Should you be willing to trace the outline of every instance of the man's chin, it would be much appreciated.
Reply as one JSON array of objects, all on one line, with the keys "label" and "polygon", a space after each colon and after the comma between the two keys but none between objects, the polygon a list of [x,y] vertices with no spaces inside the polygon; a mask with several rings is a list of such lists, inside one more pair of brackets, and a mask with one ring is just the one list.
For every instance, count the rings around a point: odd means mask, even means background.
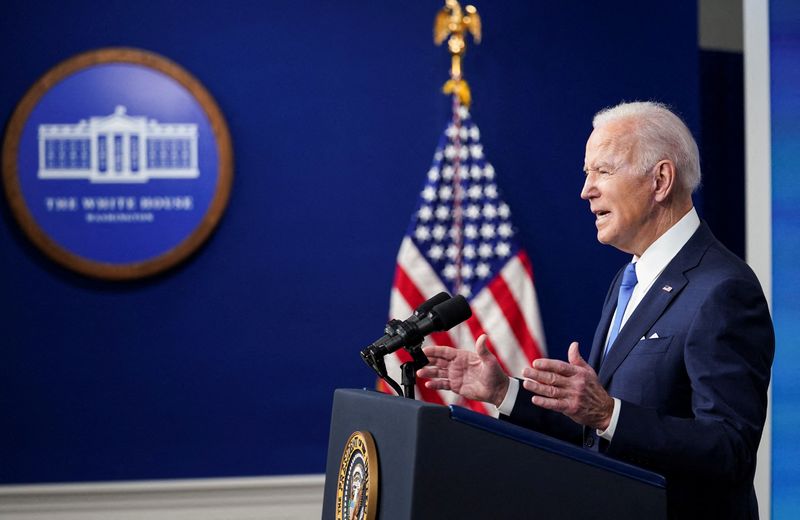
[{"label": "man's chin", "polygon": [[598,242],[604,245],[611,245],[610,242],[611,238],[608,233],[607,233],[602,230],[598,230],[597,234],[597,238]]}]

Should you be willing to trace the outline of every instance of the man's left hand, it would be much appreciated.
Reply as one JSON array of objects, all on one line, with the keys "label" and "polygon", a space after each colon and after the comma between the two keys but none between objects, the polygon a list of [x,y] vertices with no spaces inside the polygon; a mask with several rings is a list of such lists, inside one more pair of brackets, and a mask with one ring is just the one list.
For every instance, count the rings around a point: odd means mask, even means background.
[{"label": "man's left hand", "polygon": [[532,398],[532,404],[562,413],[578,423],[601,430],[607,429],[613,413],[614,401],[600,384],[596,372],[581,358],[577,342],[573,342],[569,348],[568,355],[569,363],[551,359],[538,359],[533,362],[533,367],[524,369],[522,374],[525,379],[523,387],[537,395]]}]

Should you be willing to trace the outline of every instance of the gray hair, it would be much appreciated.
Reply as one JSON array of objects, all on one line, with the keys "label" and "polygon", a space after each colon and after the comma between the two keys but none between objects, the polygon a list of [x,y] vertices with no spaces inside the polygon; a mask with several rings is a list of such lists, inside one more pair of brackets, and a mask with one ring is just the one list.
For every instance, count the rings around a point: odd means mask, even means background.
[{"label": "gray hair", "polygon": [[669,159],[675,164],[679,183],[690,193],[694,192],[700,184],[701,176],[698,147],[691,133],[683,121],[664,104],[655,102],[638,102],[622,103],[597,112],[593,119],[593,128],[598,128],[611,122],[630,119],[633,124],[632,134],[636,138],[638,167],[642,171],[646,171],[662,160]]}]

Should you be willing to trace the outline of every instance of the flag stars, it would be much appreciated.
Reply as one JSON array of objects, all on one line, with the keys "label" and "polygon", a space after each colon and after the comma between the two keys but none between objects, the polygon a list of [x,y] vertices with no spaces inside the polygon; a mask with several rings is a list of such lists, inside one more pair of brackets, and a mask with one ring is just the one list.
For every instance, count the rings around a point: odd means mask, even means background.
[{"label": "flag stars", "polygon": [[484,190],[485,194],[487,198],[494,199],[498,197],[498,193],[497,186],[494,184],[487,184],[487,185]]},{"label": "flag stars", "polygon": [[451,165],[447,165],[442,168],[441,174],[442,178],[446,181],[450,181],[453,177],[454,173],[454,169]]},{"label": "flag stars", "polygon": [[456,147],[452,145],[447,145],[444,150],[444,155],[447,160],[450,161],[456,156]]},{"label": "flag stars", "polygon": [[478,277],[484,279],[488,277],[492,273],[488,264],[484,262],[480,262],[476,267],[475,272]]},{"label": "flag stars", "polygon": [[467,207],[465,214],[468,219],[474,219],[472,220],[479,218],[480,214],[480,207],[476,204],[472,204]]},{"label": "flag stars", "polygon": [[454,260],[458,257],[459,252],[459,248],[454,244],[452,244],[447,247],[446,254],[449,259]]},{"label": "flag stars", "polygon": [[480,234],[484,239],[489,240],[495,237],[496,233],[495,232],[495,226],[488,223],[484,223],[480,229]]},{"label": "flag stars", "polygon": [[472,294],[471,287],[469,284],[463,284],[458,290],[459,295],[466,297],[464,298],[469,298]]},{"label": "flag stars", "polygon": [[474,181],[480,180],[483,174],[483,170],[479,165],[475,164],[473,164],[470,170],[470,176]]},{"label": "flag stars", "polygon": [[497,214],[497,209],[495,205],[491,204],[485,204],[482,210],[482,213],[485,218],[490,220],[496,218]]},{"label": "flag stars", "polygon": [[444,254],[444,250],[442,246],[438,245],[433,245],[428,252],[428,256],[434,260],[434,261],[438,261],[442,258]]},{"label": "flag stars", "polygon": [[424,205],[419,209],[418,214],[419,219],[425,222],[429,221],[433,216],[433,212],[430,206]]},{"label": "flag stars", "polygon": [[470,153],[474,159],[479,159],[483,158],[483,149],[482,145],[478,144],[474,144],[470,146]]},{"label": "flag stars", "polygon": [[480,137],[480,132],[477,126],[478,125],[472,125],[469,130],[470,138],[474,141],[479,141]]},{"label": "flag stars", "polygon": [[466,160],[469,158],[470,152],[468,148],[466,147],[460,147],[458,151],[459,158],[462,160]]},{"label": "flag stars", "polygon": [[455,265],[449,262],[444,268],[442,272],[443,275],[446,279],[451,280],[455,279],[458,273],[458,271]]},{"label": "flag stars", "polygon": [[472,244],[468,244],[463,247],[462,254],[465,259],[470,260],[474,259],[475,258],[477,253],[476,252],[475,246]]},{"label": "flag stars", "polygon": [[488,163],[486,163],[483,174],[485,178],[491,180],[493,179],[495,175],[495,171],[492,165]]},{"label": "flag stars", "polygon": [[463,119],[468,119],[470,116],[468,109],[462,105],[458,107],[457,112],[460,119],[465,120]]},{"label": "flag stars", "polygon": [[505,203],[501,203],[498,208],[498,213],[500,217],[504,219],[508,219],[510,216],[510,210],[509,206]]},{"label": "flag stars", "polygon": [[461,275],[463,279],[471,279],[473,276],[473,268],[471,264],[467,263],[461,266]]},{"label": "flag stars", "polygon": [[435,215],[437,220],[444,221],[448,219],[450,215],[450,211],[449,206],[443,205],[439,205],[435,211]]},{"label": "flag stars", "polygon": [[479,256],[484,259],[491,258],[494,254],[492,246],[486,242],[482,242],[479,246],[478,251]]},{"label": "flag stars", "polygon": [[453,189],[449,186],[441,186],[438,193],[440,199],[446,201],[451,199],[453,194]]},{"label": "flag stars", "polygon": [[506,242],[499,242],[495,248],[495,252],[499,258],[504,258],[509,256],[511,250],[510,245]]},{"label": "flag stars", "polygon": [[422,198],[428,202],[433,202],[436,198],[436,189],[432,186],[426,186],[423,190],[421,194]]},{"label": "flag stars", "polygon": [[433,237],[436,241],[440,241],[445,237],[446,233],[446,228],[442,225],[440,224],[436,224],[438,225],[434,226],[431,233]]},{"label": "flag stars", "polygon": [[473,224],[467,224],[464,228],[464,235],[469,239],[476,239],[478,236],[478,231],[477,227]]},{"label": "flag stars", "polygon": [[430,229],[426,226],[418,226],[415,231],[415,236],[419,241],[424,242],[430,239]]},{"label": "flag stars", "polygon": [[467,128],[462,126],[460,129],[459,133],[459,137],[462,141],[466,141],[469,137],[469,132]]},{"label": "flag stars", "polygon": [[438,168],[434,166],[429,170],[427,175],[429,180],[432,182],[436,182],[440,177],[439,169]]},{"label": "flag stars", "polygon": [[445,131],[445,135],[450,139],[452,140],[456,134],[457,130],[455,125],[451,124],[450,124]]},{"label": "flag stars", "polygon": [[511,226],[508,222],[504,222],[499,225],[497,229],[497,233],[503,238],[508,239],[513,235],[513,230]]},{"label": "flag stars", "polygon": [[468,189],[467,193],[469,198],[474,200],[478,200],[482,197],[483,191],[479,184],[474,184]]}]

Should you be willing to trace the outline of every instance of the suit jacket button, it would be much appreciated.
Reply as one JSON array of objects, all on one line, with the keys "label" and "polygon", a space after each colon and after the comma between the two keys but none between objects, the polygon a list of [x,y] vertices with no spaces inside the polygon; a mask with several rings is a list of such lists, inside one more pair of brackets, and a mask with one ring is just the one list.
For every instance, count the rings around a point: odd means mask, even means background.
[{"label": "suit jacket button", "polygon": [[586,438],[584,442],[584,446],[587,448],[591,448],[594,444],[594,438],[590,436]]}]

